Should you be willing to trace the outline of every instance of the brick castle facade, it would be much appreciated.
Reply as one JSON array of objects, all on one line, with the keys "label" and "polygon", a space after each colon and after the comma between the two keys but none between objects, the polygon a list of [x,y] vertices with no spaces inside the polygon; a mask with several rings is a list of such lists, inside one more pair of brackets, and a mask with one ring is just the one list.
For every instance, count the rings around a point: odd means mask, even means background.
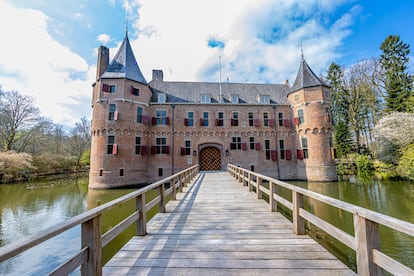
[{"label": "brick castle facade", "polygon": [[296,80],[291,87],[288,82],[284,84],[257,84],[190,82],[174,82],[164,81],[162,70],[153,70],[152,80],[148,83],[143,76],[126,35],[113,60],[109,64],[109,49],[103,46],[99,47],[96,81],[93,86],[92,109],[93,107],[92,126],[91,160],[89,188],[111,188],[150,183],[198,163],[201,170],[225,170],[227,162],[283,180],[293,179],[315,181],[330,181],[338,179],[332,154],[332,124],[330,112],[330,96],[329,87],[315,75],[304,59],[302,59]]}]

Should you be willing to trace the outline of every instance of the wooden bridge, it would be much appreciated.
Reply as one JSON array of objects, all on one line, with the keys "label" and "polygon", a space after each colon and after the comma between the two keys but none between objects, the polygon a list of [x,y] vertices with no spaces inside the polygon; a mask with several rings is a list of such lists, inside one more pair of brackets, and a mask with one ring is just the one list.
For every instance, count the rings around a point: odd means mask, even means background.
[{"label": "wooden bridge", "polygon": [[[0,262],[8,259],[79,224],[82,225],[82,242],[80,252],[65,263],[51,272],[51,275],[66,275],[80,266],[82,275],[267,275],[353,275],[353,272],[317,243],[305,234],[305,220],[315,225],[356,251],[358,275],[381,275],[384,270],[396,275],[414,275],[414,271],[381,252],[378,226],[381,224],[414,237],[414,225],[406,222],[359,207],[246,170],[232,165],[228,165],[228,172],[197,172],[199,167],[195,166],[72,218],[65,222],[28,237],[24,240],[0,248]],[[304,209],[303,202],[304,197],[327,204],[353,214],[354,220],[355,236],[346,233]],[[103,212],[129,200],[136,200],[136,211],[110,230],[102,235],[101,230],[101,216]],[[137,233],[102,269],[102,248],[135,222],[137,226]],[[282,216],[277,210],[278,203],[292,210],[293,223]],[[292,201],[288,200],[277,194],[277,185],[291,191]],[[160,194],[154,199],[146,204],[145,193],[156,188]],[[146,215],[148,210],[158,205],[160,212],[147,223]],[[266,194],[270,204],[261,199]],[[172,198],[166,205],[167,196]]]}]

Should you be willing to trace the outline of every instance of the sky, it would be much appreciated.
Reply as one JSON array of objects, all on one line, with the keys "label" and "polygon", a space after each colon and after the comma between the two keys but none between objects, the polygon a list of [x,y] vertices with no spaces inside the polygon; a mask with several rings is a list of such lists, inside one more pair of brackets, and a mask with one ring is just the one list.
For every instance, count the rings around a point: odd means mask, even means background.
[{"label": "sky", "polygon": [[92,85],[96,79],[97,48],[101,45],[109,47],[112,58],[127,33],[139,65],[147,81],[151,80],[153,69],[163,69],[165,81],[220,81],[220,63],[222,81],[258,83],[284,83],[286,79],[293,85],[302,55],[317,75],[323,76],[333,61],[347,67],[362,60],[381,56],[380,45],[388,35],[399,35],[402,41],[414,47],[414,0],[389,1],[359,0],[64,0],[58,1],[36,0],[0,0],[0,86],[3,91],[15,91],[33,97],[42,115],[57,123],[69,128],[82,117],[91,118],[91,105]]}]

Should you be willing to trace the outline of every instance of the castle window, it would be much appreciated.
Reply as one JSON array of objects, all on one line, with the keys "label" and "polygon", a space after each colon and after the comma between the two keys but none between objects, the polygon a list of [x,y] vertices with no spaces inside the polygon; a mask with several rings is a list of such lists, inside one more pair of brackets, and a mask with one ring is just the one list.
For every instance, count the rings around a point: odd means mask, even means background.
[{"label": "castle window", "polygon": [[307,139],[306,137],[302,137],[301,140],[302,147],[303,153],[303,157],[304,159],[308,159],[309,155],[308,157],[308,146]]},{"label": "castle window", "polygon": [[270,140],[266,139],[265,141],[264,139],[265,144],[265,148],[266,160],[270,160],[271,156],[270,145]]},{"label": "castle window", "polygon": [[141,137],[136,137],[135,146],[135,154],[141,154]]},{"label": "castle window", "polygon": [[156,138],[156,145],[152,147],[151,152],[153,154],[159,154],[163,153],[165,154],[169,154],[169,148],[166,143],[166,138],[164,137],[160,137]]},{"label": "castle window", "polygon": [[203,103],[211,103],[211,98],[210,94],[201,94],[201,97],[200,102]]},{"label": "castle window", "polygon": [[249,112],[248,115],[249,126],[254,126],[254,117],[253,112]]},{"label": "castle window", "polygon": [[184,119],[184,125],[186,126],[190,126],[190,127],[194,126],[194,112],[191,111],[187,113],[187,118]]},{"label": "castle window", "polygon": [[303,109],[299,109],[298,112],[299,124],[303,124],[304,122],[304,113]]},{"label": "castle window", "polygon": [[142,117],[143,109],[141,107],[137,107],[137,123],[142,123]]},{"label": "castle window", "polygon": [[191,142],[190,140],[186,140],[185,142],[185,146],[182,148],[181,149],[181,155],[191,155]]},{"label": "castle window", "polygon": [[200,125],[203,126],[208,126],[208,117],[209,113],[207,112],[203,112],[203,116],[201,120],[200,121]]},{"label": "castle window", "polygon": [[263,125],[267,127],[268,125],[269,127],[269,115],[266,111],[264,114],[263,112]]},{"label": "castle window", "polygon": [[237,95],[231,95],[231,102],[234,103],[239,103],[239,96]]},{"label": "castle window", "polygon": [[99,176],[103,176],[103,169],[100,169],[99,172]]},{"label": "castle window", "polygon": [[131,94],[135,96],[139,96],[139,88],[135,88],[135,87],[131,85]]},{"label": "castle window", "polygon": [[279,126],[283,126],[284,124],[283,117],[283,113],[279,112],[281,113],[278,113],[278,122]]},{"label": "castle window", "polygon": [[124,169],[120,169],[120,176],[124,176]]},{"label": "castle window", "polygon": [[285,158],[285,153],[284,140],[279,140],[279,145],[280,155],[280,159],[284,160]]},{"label": "castle window", "polygon": [[240,150],[242,149],[241,138],[242,137],[232,137],[232,143],[230,145],[230,149],[233,150]]},{"label": "castle window", "polygon": [[110,121],[112,121],[116,120],[117,115],[116,112],[117,114],[116,109],[116,104],[109,104],[109,109],[108,120]]},{"label": "castle window", "polygon": [[260,103],[263,104],[270,104],[270,96],[268,95],[260,95]]},{"label": "castle window", "polygon": [[218,112],[218,117],[216,121],[216,126],[224,126],[224,112]]},{"label": "castle window", "polygon": [[239,121],[238,112],[233,112],[233,118],[231,120],[231,126],[237,126],[239,125]]},{"label": "castle window", "polygon": [[167,116],[167,111],[165,110],[156,110],[156,115],[155,124],[158,125],[168,125],[169,123],[169,118]]},{"label": "castle window", "polygon": [[113,154],[114,148],[115,136],[113,135],[108,135],[107,138],[107,154]]},{"label": "castle window", "polygon": [[116,86],[114,85],[109,85],[109,93],[115,93],[116,91]]},{"label": "castle window", "polygon": [[252,135],[252,137],[249,137],[249,140],[250,150],[255,150],[255,139]]},{"label": "castle window", "polygon": [[160,103],[165,103],[166,101],[166,94],[162,93],[161,93],[157,95],[159,96],[158,97],[157,102]]},{"label": "castle window", "polygon": [[163,168],[158,168],[158,176],[161,177],[163,176]]}]

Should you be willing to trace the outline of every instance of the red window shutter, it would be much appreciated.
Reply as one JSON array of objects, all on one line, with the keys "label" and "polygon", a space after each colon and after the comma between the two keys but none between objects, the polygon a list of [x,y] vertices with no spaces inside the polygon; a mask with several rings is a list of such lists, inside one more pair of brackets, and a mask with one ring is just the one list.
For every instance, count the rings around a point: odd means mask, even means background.
[{"label": "red window shutter", "polygon": [[245,151],[247,150],[247,144],[246,143],[242,143],[242,150]]},{"label": "red window shutter", "polygon": [[200,126],[204,126],[204,119],[201,118],[200,121]]},{"label": "red window shutter", "polygon": [[135,86],[131,85],[131,92],[130,90],[131,94],[133,94],[134,96],[135,91],[134,87]]},{"label": "red window shutter", "polygon": [[293,120],[293,124],[298,125],[299,125],[299,118],[298,117],[294,117]]},{"label": "red window shutter", "polygon": [[292,160],[292,154],[291,150],[285,150],[286,161],[287,160]]},{"label": "red window shutter", "polygon": [[285,127],[289,127],[290,125],[290,120],[289,119],[285,119],[283,120],[283,124]]},{"label": "red window shutter", "polygon": [[299,160],[303,160],[303,150],[299,149],[297,149],[297,159]]},{"label": "red window shutter", "polygon": [[182,147],[181,147],[180,151],[181,155],[186,155],[186,148]]},{"label": "red window shutter", "polygon": [[118,153],[118,149],[117,144],[113,144],[112,150],[112,154],[115,155]]},{"label": "red window shutter", "polygon": [[261,148],[261,144],[259,143],[255,143],[255,148],[256,150],[260,150]]},{"label": "red window shutter", "polygon": [[271,150],[271,159],[272,161],[276,161],[277,159],[277,151],[275,150]]},{"label": "red window shutter", "polygon": [[149,119],[148,116],[144,116],[146,115],[142,116],[142,124],[148,125],[147,124],[149,123]]},{"label": "red window shutter", "polygon": [[110,85],[104,83],[103,85],[102,83],[102,91],[105,92],[110,92]]},{"label": "red window shutter", "polygon": [[275,126],[275,122],[274,119],[269,119],[269,125],[270,127],[274,127]]},{"label": "red window shutter", "polygon": [[163,146],[163,153],[168,154],[170,153],[169,148],[169,146]]},{"label": "red window shutter", "polygon": [[254,125],[255,127],[259,127],[260,125],[260,119],[254,119]]},{"label": "red window shutter", "polygon": [[140,146],[141,148],[141,155],[147,155],[148,151],[148,147],[145,145]]},{"label": "red window shutter", "polygon": [[188,126],[189,122],[190,121],[186,118],[184,118],[184,126]]},{"label": "red window shutter", "polygon": [[151,154],[153,155],[157,153],[157,146],[151,146]]},{"label": "red window shutter", "polygon": [[114,121],[117,121],[118,119],[118,111],[114,111]]},{"label": "red window shutter", "polygon": [[234,143],[230,143],[230,148],[231,150],[235,150],[236,148],[236,144]]},{"label": "red window shutter", "polygon": [[215,119],[215,126],[219,126],[219,119]]},{"label": "red window shutter", "polygon": [[156,125],[157,123],[157,118],[156,117],[152,117],[151,123],[153,124],[151,125]]},{"label": "red window shutter", "polygon": [[231,126],[234,126],[235,124],[235,123],[234,119],[229,120],[231,121]]},{"label": "red window shutter", "polygon": [[166,117],[166,125],[169,125],[170,123],[170,118],[168,117]]}]

